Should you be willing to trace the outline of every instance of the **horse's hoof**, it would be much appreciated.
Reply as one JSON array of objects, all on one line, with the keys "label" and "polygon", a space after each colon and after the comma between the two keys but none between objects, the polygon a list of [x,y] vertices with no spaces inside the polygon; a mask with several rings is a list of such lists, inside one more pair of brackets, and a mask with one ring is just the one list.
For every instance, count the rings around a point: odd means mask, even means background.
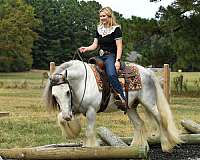
[{"label": "horse's hoof", "polygon": [[82,146],[85,147],[96,147],[100,146],[100,143],[96,141],[97,142],[86,142],[84,141]]}]

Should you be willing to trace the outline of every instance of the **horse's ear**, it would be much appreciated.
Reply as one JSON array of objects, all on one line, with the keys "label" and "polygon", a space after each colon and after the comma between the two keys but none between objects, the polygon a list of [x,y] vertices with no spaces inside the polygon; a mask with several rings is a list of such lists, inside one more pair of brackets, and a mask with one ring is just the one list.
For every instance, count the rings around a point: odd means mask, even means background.
[{"label": "horse's ear", "polygon": [[67,80],[68,73],[66,68],[65,73],[64,75],[65,77]]}]

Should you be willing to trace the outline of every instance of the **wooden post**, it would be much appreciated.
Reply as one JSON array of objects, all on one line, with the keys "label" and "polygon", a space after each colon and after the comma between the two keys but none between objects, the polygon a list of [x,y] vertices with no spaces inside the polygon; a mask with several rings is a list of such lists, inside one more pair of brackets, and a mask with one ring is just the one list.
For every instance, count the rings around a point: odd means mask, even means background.
[{"label": "wooden post", "polygon": [[169,64],[164,64],[164,73],[163,78],[164,76],[164,82],[163,87],[164,93],[166,97],[168,102],[170,103],[170,73]]},{"label": "wooden post", "polygon": [[56,68],[55,63],[56,62],[50,62],[50,75],[52,75]]}]

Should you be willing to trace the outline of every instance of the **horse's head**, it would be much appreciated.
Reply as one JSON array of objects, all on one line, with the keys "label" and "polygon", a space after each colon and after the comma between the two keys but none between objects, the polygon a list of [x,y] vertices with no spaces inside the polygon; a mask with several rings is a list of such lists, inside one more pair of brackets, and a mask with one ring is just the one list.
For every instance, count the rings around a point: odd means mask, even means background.
[{"label": "horse's head", "polygon": [[72,110],[72,92],[71,87],[66,77],[66,71],[68,70],[64,70],[59,74],[53,74],[50,78],[50,82],[52,86],[52,95],[55,99],[59,106],[62,113],[62,118],[67,121],[73,120],[72,119],[73,115]]}]

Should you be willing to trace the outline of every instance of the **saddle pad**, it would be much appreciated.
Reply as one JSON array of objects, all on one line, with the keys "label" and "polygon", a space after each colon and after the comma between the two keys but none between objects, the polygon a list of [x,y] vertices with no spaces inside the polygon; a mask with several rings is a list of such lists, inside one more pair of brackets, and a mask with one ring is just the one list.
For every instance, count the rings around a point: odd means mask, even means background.
[{"label": "saddle pad", "polygon": [[[129,90],[128,88],[129,92],[131,89],[132,91],[135,90],[140,90],[142,87],[141,82],[141,78],[137,67],[133,64],[131,67],[131,72],[132,70],[131,77],[130,75],[128,79],[129,81]],[[99,90],[103,90],[102,89],[103,84],[99,73],[97,70],[95,65],[90,65],[90,66],[92,69],[96,79],[96,81],[98,85]],[[125,86],[125,78],[118,78],[124,90]]]}]

